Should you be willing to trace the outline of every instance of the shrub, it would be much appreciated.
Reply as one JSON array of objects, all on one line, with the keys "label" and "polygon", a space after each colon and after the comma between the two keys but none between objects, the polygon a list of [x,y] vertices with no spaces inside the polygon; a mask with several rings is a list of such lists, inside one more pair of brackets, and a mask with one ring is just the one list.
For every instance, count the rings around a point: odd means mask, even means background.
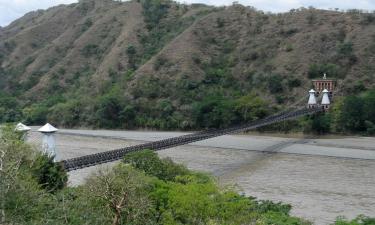
[{"label": "shrub", "polygon": [[150,150],[145,150],[140,152],[131,153],[125,156],[123,162],[131,165],[135,168],[145,172],[148,176],[154,176],[162,180],[167,181],[173,181],[176,177],[189,174],[189,172],[184,166],[173,163],[170,159],[160,159],[156,153]]},{"label": "shrub", "polygon": [[288,79],[288,84],[289,88],[301,87],[300,86],[302,85],[302,81],[300,79],[296,78],[292,78]]},{"label": "shrub", "polygon": [[282,202],[275,203],[271,201],[267,200],[262,200],[260,201],[256,201],[256,210],[261,213],[274,212],[279,212],[283,214],[288,215],[291,209],[292,209],[291,205],[287,204],[283,204]]},{"label": "shrub", "polygon": [[102,51],[101,50],[98,45],[94,44],[90,44],[86,45],[81,51],[81,54],[87,58],[89,58],[93,56],[97,56],[101,54]]},{"label": "shrub", "polygon": [[353,51],[353,43],[351,42],[342,42],[344,43],[340,43],[337,48],[338,54],[345,56],[349,56],[352,55]]},{"label": "shrub", "polygon": [[130,57],[130,56],[134,56],[137,52],[135,47],[132,45],[128,45],[127,49],[126,50],[127,55]]},{"label": "shrub", "polygon": [[62,189],[66,186],[68,178],[66,172],[60,164],[53,162],[54,158],[43,154],[38,154],[38,155],[33,163],[32,168],[32,173],[35,178],[41,186],[44,189],[49,192],[55,192]]},{"label": "shrub", "polygon": [[294,50],[292,49],[294,49],[292,44],[289,44],[287,45],[285,50],[287,51],[285,52],[290,52]]},{"label": "shrub", "polygon": [[158,56],[160,57],[157,57],[154,63],[154,67],[156,71],[157,69],[157,72],[160,68],[168,63],[168,59],[167,58],[163,56]]},{"label": "shrub", "polygon": [[373,13],[367,13],[363,14],[361,22],[361,24],[366,25],[367,25],[371,24],[375,22],[375,14]]},{"label": "shrub", "polygon": [[89,18],[87,18],[82,26],[81,31],[84,32],[88,30],[93,24],[92,20]]},{"label": "shrub", "polygon": [[219,17],[219,18],[216,19],[217,26],[218,28],[222,28],[225,24],[225,23],[224,19]]},{"label": "shrub", "polygon": [[281,76],[277,75],[272,75],[268,80],[268,87],[270,92],[273,93],[279,93],[283,91],[282,78]]},{"label": "shrub", "polygon": [[347,220],[343,217],[339,217],[333,225],[374,225],[375,223],[375,218],[365,217],[367,216],[361,215],[356,218],[350,221]]}]

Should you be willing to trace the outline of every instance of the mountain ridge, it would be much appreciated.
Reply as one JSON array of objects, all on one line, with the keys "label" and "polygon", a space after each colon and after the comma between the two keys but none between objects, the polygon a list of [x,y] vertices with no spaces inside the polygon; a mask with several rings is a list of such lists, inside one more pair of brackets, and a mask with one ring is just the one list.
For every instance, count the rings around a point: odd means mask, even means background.
[{"label": "mountain ridge", "polygon": [[[15,117],[29,117],[23,114],[28,112],[37,118],[27,119],[31,124],[48,120],[63,126],[88,126],[113,127],[116,120],[120,121],[120,127],[152,127],[164,129],[176,128],[187,129],[199,127],[222,126],[264,116],[265,114],[290,105],[302,98],[311,87],[310,79],[320,77],[326,72],[330,78],[338,79],[338,95],[343,95],[359,93],[374,86],[375,36],[375,16],[371,13],[363,13],[357,10],[342,12],[312,9],[300,9],[278,14],[267,14],[250,7],[235,4],[228,7],[216,7],[199,4],[185,5],[169,1],[145,0],[124,2],[85,0],[74,4],[58,6],[29,13],[0,30],[0,87],[4,95],[13,96],[18,107]],[[251,116],[245,115],[241,109],[244,100],[246,105],[259,104],[263,106]],[[202,114],[221,116],[212,123],[199,125],[202,120],[210,120]],[[62,112],[74,115],[61,115]],[[108,118],[101,121],[103,116]]]}]

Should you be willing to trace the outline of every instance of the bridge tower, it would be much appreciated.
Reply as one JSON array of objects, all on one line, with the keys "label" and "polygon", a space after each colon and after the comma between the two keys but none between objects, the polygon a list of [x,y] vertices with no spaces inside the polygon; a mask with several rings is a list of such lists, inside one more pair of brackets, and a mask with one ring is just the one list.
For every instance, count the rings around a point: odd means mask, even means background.
[{"label": "bridge tower", "polygon": [[316,93],[314,89],[311,89],[309,92],[308,108],[316,108],[317,106],[317,102],[315,94]]},{"label": "bridge tower", "polygon": [[48,123],[37,131],[41,132],[43,135],[42,148],[43,152],[49,156],[54,157],[54,162],[58,161],[57,160],[56,157],[56,147],[55,138],[54,134],[59,130],[51,125],[51,124]]},{"label": "bridge tower", "polygon": [[323,90],[323,95],[321,105],[324,108],[322,109],[328,110],[331,102],[330,101],[329,95],[329,91],[326,89]]}]

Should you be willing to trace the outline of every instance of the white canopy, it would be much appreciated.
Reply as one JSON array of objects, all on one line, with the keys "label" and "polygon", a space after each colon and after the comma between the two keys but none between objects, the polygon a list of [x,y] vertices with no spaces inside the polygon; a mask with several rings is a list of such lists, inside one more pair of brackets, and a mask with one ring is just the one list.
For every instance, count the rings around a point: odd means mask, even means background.
[{"label": "white canopy", "polygon": [[59,130],[51,125],[52,124],[47,123],[47,124],[43,126],[43,127],[38,130],[39,132],[46,133],[52,133],[57,131]]},{"label": "white canopy", "polygon": [[31,128],[21,123],[18,123],[16,126],[15,130],[18,131],[27,131],[31,130]]}]

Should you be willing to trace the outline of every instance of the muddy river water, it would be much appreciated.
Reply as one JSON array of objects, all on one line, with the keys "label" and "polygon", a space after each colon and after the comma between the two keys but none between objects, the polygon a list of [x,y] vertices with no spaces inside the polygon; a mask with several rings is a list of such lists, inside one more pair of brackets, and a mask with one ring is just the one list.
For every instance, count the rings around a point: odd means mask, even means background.
[{"label": "muddy river water", "polygon": [[[316,225],[329,224],[338,216],[353,218],[361,213],[375,218],[375,138],[361,138],[357,137],[329,139],[304,139],[238,135],[240,136],[226,136],[161,151],[158,154],[163,157],[170,157],[176,162],[185,164],[191,169],[207,172],[215,175],[221,185],[229,185],[235,187],[239,192],[259,198],[288,203],[293,206],[292,214],[313,221]],[[61,130],[56,136],[58,156],[60,160],[118,148],[180,135],[184,133],[176,132],[105,131],[73,130]],[[82,184],[88,175],[99,168],[94,167],[70,172],[70,185],[77,185]],[[33,131],[28,140],[36,146],[40,145],[41,135]],[[99,167],[105,167],[114,165],[110,163]]]}]

